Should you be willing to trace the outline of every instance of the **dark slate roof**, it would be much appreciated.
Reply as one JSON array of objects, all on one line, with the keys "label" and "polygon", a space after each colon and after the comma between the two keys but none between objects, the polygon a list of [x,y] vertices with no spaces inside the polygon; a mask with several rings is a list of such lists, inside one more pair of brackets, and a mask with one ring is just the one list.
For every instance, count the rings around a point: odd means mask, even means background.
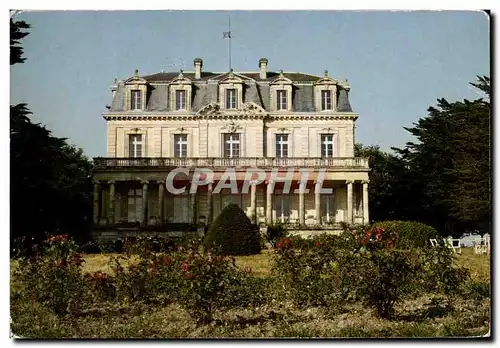
[{"label": "dark slate roof", "polygon": [[121,83],[120,83],[117,88],[114,98],[113,98],[110,110],[115,111],[120,111],[124,109],[124,92],[125,86]]},{"label": "dark slate roof", "polygon": [[293,89],[292,103],[293,111],[299,111],[304,112],[315,111],[314,102],[314,85],[301,85],[299,86],[294,86]]},{"label": "dark slate roof", "polygon": [[218,90],[218,84],[210,84],[204,83],[202,84],[194,84],[192,88],[192,93],[193,97],[192,102],[192,111],[195,112],[199,111],[202,107],[211,103],[217,102]]},{"label": "dark slate roof", "polygon": [[147,105],[146,110],[151,111],[169,111],[169,100],[168,85],[156,85],[151,87],[151,90],[147,101]]},{"label": "dark slate roof", "polygon": [[337,104],[337,110],[343,112],[352,112],[352,109],[349,102],[348,97],[348,91],[344,89],[340,89]]},{"label": "dark slate roof", "polygon": [[255,82],[245,83],[245,90],[244,94],[245,98],[244,97],[244,102],[252,102],[256,104],[261,107],[263,107],[259,94],[256,83]]},{"label": "dark slate roof", "polygon": [[[179,75],[179,72],[165,72],[144,76],[142,77],[149,82],[166,82],[170,81]],[[314,82],[320,79],[320,77],[308,74],[289,72],[284,72],[283,75],[293,81]],[[226,73],[218,72],[201,72],[201,78],[197,80],[194,79],[194,72],[183,72],[183,75],[188,78],[195,81],[205,81],[209,79],[216,79],[226,75]],[[267,79],[260,79],[259,72],[233,72],[236,74],[244,76],[259,81],[271,81],[278,77],[280,73],[278,72],[267,72]]]},{"label": "dark slate roof", "polygon": [[[194,72],[183,72],[184,76],[192,80],[192,111],[196,112],[209,103],[214,103],[218,102],[218,85],[217,80],[225,76],[227,73],[202,72],[201,79],[194,79]],[[142,77],[149,82],[146,111],[169,111],[169,102],[168,83],[178,76],[179,72],[165,72]],[[320,79],[320,77],[301,73],[283,73],[284,76],[295,82],[304,82],[304,84],[294,84],[293,89],[292,100],[293,110],[297,112],[315,112],[314,97],[314,87],[312,83]],[[241,73],[235,72],[235,74],[248,77],[250,79],[244,81],[244,102],[252,102],[268,110],[270,109],[270,83],[279,76],[279,73],[273,72],[268,72],[268,78],[264,80],[259,79],[259,73],[249,72],[245,72]],[[124,111],[124,84],[120,81],[111,105],[110,111]],[[338,84],[339,91],[337,103],[337,107],[338,111],[347,112],[352,112],[348,97],[348,92]]]},{"label": "dark slate roof", "polygon": [[[163,73],[159,73],[145,76],[141,77],[150,82],[168,82],[179,76],[179,72],[165,72]],[[194,81],[205,81],[216,76],[220,75],[222,73],[202,72],[201,75],[201,79],[195,80],[195,72],[183,72],[184,77],[186,77]]]}]

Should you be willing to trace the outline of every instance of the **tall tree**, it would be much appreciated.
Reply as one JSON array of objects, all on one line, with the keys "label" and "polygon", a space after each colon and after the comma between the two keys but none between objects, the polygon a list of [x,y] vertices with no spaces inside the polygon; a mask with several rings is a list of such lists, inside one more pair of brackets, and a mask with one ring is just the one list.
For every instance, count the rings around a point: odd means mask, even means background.
[{"label": "tall tree", "polygon": [[393,154],[380,150],[379,146],[364,146],[360,144],[355,144],[355,156],[369,157],[370,170],[369,177],[370,181],[369,186],[369,208],[371,220],[375,221],[390,220],[409,220],[418,218],[418,191],[412,178],[412,173],[407,169],[404,161],[399,157]]},{"label": "tall tree", "polygon": [[23,55],[23,49],[20,45],[20,40],[25,37],[30,33],[23,30],[25,29],[29,29],[30,25],[23,21],[14,21],[11,17],[10,22],[10,65],[13,65],[17,63],[24,63],[26,59]]},{"label": "tall tree", "polygon": [[[11,243],[18,237],[32,237],[36,241],[44,238],[47,233],[56,233],[61,232],[68,233],[80,239],[86,238],[90,230],[92,219],[92,188],[90,171],[91,165],[82,150],[68,144],[66,139],[53,136],[50,131],[42,125],[34,123],[30,120],[31,113],[26,104],[10,105],[10,138],[11,198]],[[11,65],[25,62],[19,40],[28,34],[22,30],[31,27],[24,22],[15,22],[11,20]]]},{"label": "tall tree", "polygon": [[[481,99],[450,103],[444,99],[438,99],[438,106],[428,108],[429,115],[421,119],[410,128],[404,128],[417,138],[418,142],[408,142],[404,149],[395,149],[414,175],[413,183],[421,189],[420,205],[421,209],[421,221],[432,225],[444,233],[459,233],[472,228],[479,228],[484,232],[489,230],[489,222],[491,215],[491,192],[490,135],[490,103]],[[489,95],[490,91],[488,77],[483,76],[473,85]]]}]

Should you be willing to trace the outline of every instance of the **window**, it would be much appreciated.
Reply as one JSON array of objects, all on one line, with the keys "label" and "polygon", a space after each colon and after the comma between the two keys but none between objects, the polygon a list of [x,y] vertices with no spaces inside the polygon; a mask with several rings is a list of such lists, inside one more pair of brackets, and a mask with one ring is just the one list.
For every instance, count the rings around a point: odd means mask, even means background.
[{"label": "window", "polygon": [[290,195],[276,195],[274,201],[276,216],[276,220],[280,222],[285,223],[289,222],[290,214]]},{"label": "window", "polygon": [[142,189],[128,189],[128,222],[134,222],[138,221],[141,222],[143,218],[143,211]]},{"label": "window", "polygon": [[226,89],[226,109],[236,109],[237,107],[237,90],[235,89]]},{"label": "window", "polygon": [[321,157],[325,158],[328,157],[333,157],[333,135],[331,134],[325,134],[321,135]]},{"label": "window", "polygon": [[141,99],[141,91],[139,90],[132,90],[131,93],[131,110],[139,110],[142,108]]},{"label": "window", "polygon": [[134,135],[129,135],[129,157],[137,158],[138,157],[143,157],[142,150],[142,146],[143,144],[142,139],[142,135],[140,134],[132,134]]},{"label": "window", "polygon": [[276,134],[276,157],[283,158],[289,157],[288,156],[288,134]]},{"label": "window", "polygon": [[323,90],[322,92],[321,90],[321,110],[330,110],[332,109],[331,98],[331,91],[327,90]]},{"label": "window", "polygon": [[335,196],[333,195],[322,195],[321,198],[321,215],[323,223],[331,223],[335,222],[335,212],[336,214],[335,205]]},{"label": "window", "polygon": [[277,90],[277,110],[287,110],[287,91],[285,90]]},{"label": "window", "polygon": [[186,110],[186,91],[184,90],[176,90],[175,93],[175,110]]},{"label": "window", "polygon": [[187,135],[185,134],[175,134],[174,137],[174,157],[187,157],[187,144],[188,146],[187,139]]},{"label": "window", "polygon": [[223,139],[224,157],[232,158],[236,157],[240,157],[240,134],[236,133],[229,133],[231,134],[225,133]]}]

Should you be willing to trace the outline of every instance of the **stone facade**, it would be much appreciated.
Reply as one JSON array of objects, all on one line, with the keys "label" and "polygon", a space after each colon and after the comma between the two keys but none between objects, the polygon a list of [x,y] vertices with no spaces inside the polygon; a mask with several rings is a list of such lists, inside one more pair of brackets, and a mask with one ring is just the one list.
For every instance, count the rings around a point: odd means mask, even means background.
[{"label": "stone facade", "polygon": [[[140,231],[144,233],[168,233],[197,232],[212,221],[226,204],[233,202],[241,206],[252,220],[262,226],[282,222],[297,230],[335,230],[340,222],[365,223],[369,221],[368,206],[368,159],[354,157],[355,123],[359,115],[352,111],[348,98],[349,84],[329,77],[326,71],[323,77],[297,73],[267,72],[267,58],[259,61],[260,71],[249,73],[214,73],[201,71],[203,61],[197,57],[194,63],[196,72],[162,73],[140,77],[138,71],[130,79],[115,82],[112,88],[113,100],[108,112],[102,114],[107,123],[107,158],[94,158],[94,220],[96,231],[103,231],[112,236]],[[165,187],[168,174],[178,167],[189,169],[189,175],[175,177],[174,186],[189,185],[195,168],[210,168],[214,173],[213,183],[201,186],[196,193],[173,194]],[[228,166],[235,169],[238,185],[238,195],[226,189],[213,193]],[[280,173],[293,172],[288,179],[293,188],[308,188],[308,193],[283,193],[283,183],[271,176],[273,170]],[[245,173],[248,168],[259,168],[265,172],[265,178],[250,185],[245,193],[240,193],[245,184]],[[331,189],[331,193],[319,193],[318,187]],[[306,179],[299,174],[302,169],[310,173]]]}]

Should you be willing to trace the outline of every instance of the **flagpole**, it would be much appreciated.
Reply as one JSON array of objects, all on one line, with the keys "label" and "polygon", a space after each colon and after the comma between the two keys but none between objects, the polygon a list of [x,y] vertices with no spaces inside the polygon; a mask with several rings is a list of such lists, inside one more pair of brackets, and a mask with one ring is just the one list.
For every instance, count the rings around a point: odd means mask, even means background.
[{"label": "flagpole", "polygon": [[229,23],[229,44],[228,42],[229,48],[228,47],[229,52],[229,72],[231,69],[231,26],[230,15],[228,15]]}]

